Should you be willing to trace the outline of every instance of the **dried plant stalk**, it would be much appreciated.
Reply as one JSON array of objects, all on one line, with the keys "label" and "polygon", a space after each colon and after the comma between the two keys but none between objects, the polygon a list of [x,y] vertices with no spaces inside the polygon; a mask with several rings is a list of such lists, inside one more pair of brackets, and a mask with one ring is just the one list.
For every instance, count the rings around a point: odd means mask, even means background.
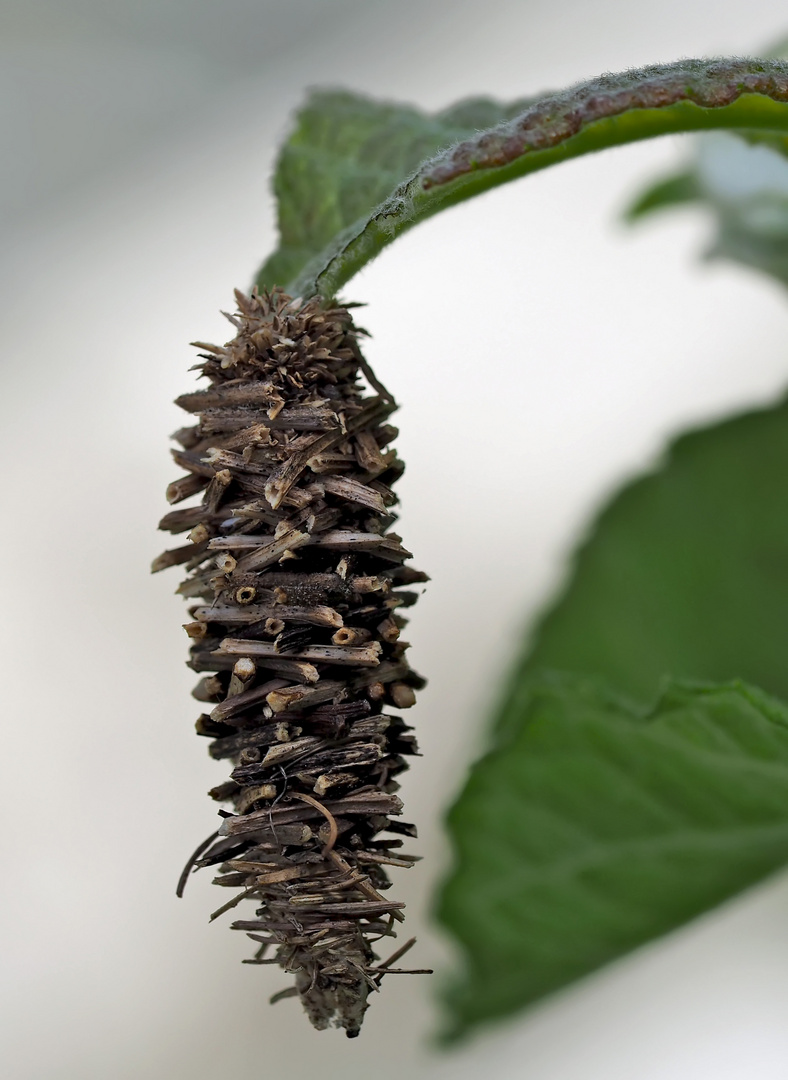
[{"label": "dried plant stalk", "polygon": [[393,532],[395,496],[390,488],[404,468],[389,444],[395,432],[386,422],[396,405],[363,360],[348,308],[323,306],[317,298],[302,303],[277,290],[269,294],[237,295],[238,312],[229,317],[238,334],[223,347],[197,342],[210,388],[183,395],[177,402],[200,421],[176,433],[175,461],[187,472],[167,488],[171,503],[202,493],[200,504],[167,513],[160,526],[175,533],[188,531],[190,543],[160,555],[153,569],[185,564],[190,573],[178,592],[202,601],[190,609],[191,666],[204,675],[193,695],[214,706],[197,720],[197,733],[211,738],[210,753],[234,762],[230,780],[212,789],[212,798],[233,803],[219,830],[192,857],[179,884],[179,895],[192,868],[219,865],[216,883],[235,890],[212,919],[250,899],[256,906],[255,918],[237,918],[232,928],[247,932],[259,947],[249,963],[277,963],[295,975],[295,986],[274,998],[299,994],[312,1023],[321,1029],[334,1024],[357,1036],[369,996],[411,941],[381,965],[373,942],[393,935],[404,905],[386,898],[387,866],[410,867],[417,857],[400,852],[401,836],[415,836],[415,827],[391,819],[401,813],[397,778],[417,748],[410,729],[396,712],[412,705],[423,680],[407,665],[402,610],[417,598],[403,587],[428,579],[404,564],[410,555]]}]

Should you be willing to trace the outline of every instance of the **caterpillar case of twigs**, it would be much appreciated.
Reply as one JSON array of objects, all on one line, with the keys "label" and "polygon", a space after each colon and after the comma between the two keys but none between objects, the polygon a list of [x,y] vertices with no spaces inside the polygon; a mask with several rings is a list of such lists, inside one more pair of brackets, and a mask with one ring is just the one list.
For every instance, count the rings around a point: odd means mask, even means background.
[{"label": "caterpillar case of twigs", "polygon": [[391,444],[398,432],[387,422],[397,406],[363,359],[348,307],[323,305],[316,296],[305,303],[276,291],[248,296],[237,291],[236,336],[223,347],[197,342],[207,388],[185,394],[176,402],[199,421],[176,432],[175,462],[186,472],[166,490],[171,504],[199,496],[199,502],[168,512],[159,526],[187,540],[157,558],[153,570],[181,564],[189,574],[177,590],[193,603],[185,628],[191,640],[190,666],[202,676],[193,694],[206,708],[195,724],[198,734],[210,738],[209,753],[232,764],[230,778],[209,792],[223,806],[221,827],[194,852],[180,880],[179,896],[193,868],[215,867],[215,883],[231,893],[210,918],[227,917],[256,944],[250,964],[278,964],[296,980],[272,999],[299,995],[314,1027],[341,1026],[350,1037],[358,1035],[369,997],[387,973],[407,971],[392,966],[413,944],[396,942],[404,905],[389,896],[388,867],[411,867],[418,857],[402,849],[416,828],[402,821],[397,779],[417,745],[402,715],[425,682],[408,665],[404,614],[427,575],[406,565],[410,555],[394,532],[395,483],[404,468]]}]

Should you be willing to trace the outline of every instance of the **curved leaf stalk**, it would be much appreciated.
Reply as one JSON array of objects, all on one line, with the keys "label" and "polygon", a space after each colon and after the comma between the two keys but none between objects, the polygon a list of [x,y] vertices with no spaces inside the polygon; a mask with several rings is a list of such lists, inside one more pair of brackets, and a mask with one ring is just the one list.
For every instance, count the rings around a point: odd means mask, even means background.
[{"label": "curved leaf stalk", "polygon": [[788,134],[788,63],[780,60],[718,60],[695,60],[604,76],[534,102],[517,116],[463,141],[427,160],[368,215],[343,231],[329,246],[307,264],[286,288],[295,295],[332,297],[368,262],[401,234],[439,211],[514,179],[588,153],[662,135],[717,129]]}]

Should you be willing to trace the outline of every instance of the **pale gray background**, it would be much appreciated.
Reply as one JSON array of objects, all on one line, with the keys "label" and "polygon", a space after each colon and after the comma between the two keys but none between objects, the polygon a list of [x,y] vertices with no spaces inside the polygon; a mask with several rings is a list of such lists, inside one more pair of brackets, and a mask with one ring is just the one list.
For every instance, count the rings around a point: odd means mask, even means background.
[{"label": "pale gray background", "polygon": [[[240,966],[246,941],[207,921],[217,891],[198,876],[179,903],[172,893],[182,860],[216,820],[204,791],[225,776],[190,732],[195,715],[175,574],[149,578],[146,565],[167,541],[154,532],[168,479],[167,434],[182,422],[170,399],[191,386],[189,339],[229,336],[219,312],[275,242],[268,178],[277,141],[308,84],[338,84],[435,108],[474,92],[511,98],[621,67],[691,55],[754,52],[788,30],[788,9],[774,2],[605,0],[598,2],[235,0],[0,0],[0,168],[2,381],[2,704],[3,938],[0,960],[3,1072],[16,1080],[211,1080],[220,1075],[441,1080],[532,1078],[536,1080],[773,1080],[788,1077],[788,881],[783,878],[448,1057],[429,1050],[436,1019],[430,980],[389,979],[358,1041],[310,1031],[293,1001],[268,1009],[265,998],[286,981],[274,972]],[[419,822],[426,861],[397,882],[421,941],[417,961],[446,970],[451,953],[426,918],[431,892],[447,858],[439,818],[481,738],[481,724],[526,615],[546,600],[582,523],[620,479],[656,459],[666,436],[686,424],[772,399],[788,384],[788,309],[782,289],[734,267],[698,264],[708,224],[688,213],[629,233],[617,223],[621,207],[644,180],[682,156],[680,139],[578,161],[496,192],[418,228],[361,275],[349,292],[368,303],[361,320],[374,333],[368,356],[401,401],[401,451],[410,465],[402,484],[404,540],[433,577],[410,630],[413,661],[432,680],[414,714],[425,753],[405,787],[409,816]]]}]

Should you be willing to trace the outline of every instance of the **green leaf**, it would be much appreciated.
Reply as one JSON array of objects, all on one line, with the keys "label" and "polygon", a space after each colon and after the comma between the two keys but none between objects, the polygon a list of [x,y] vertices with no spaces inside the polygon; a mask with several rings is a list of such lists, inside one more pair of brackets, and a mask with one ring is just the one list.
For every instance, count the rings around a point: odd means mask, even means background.
[{"label": "green leaf", "polygon": [[718,133],[699,140],[696,150],[696,173],[704,201],[716,218],[717,234],[709,255],[731,259],[767,273],[788,284],[788,165],[784,140],[771,137],[768,142],[749,137],[744,141]]},{"label": "green leaf", "polygon": [[440,149],[472,136],[475,132],[520,114],[529,103],[525,99],[506,105],[487,99],[471,99],[431,116],[409,106],[376,101],[347,92],[313,92],[297,116],[295,128],[280,152],[273,183],[279,215],[280,246],[259,271],[258,286],[269,288],[297,278],[307,264],[386,199],[399,182]]},{"label": "green leaf", "polygon": [[[670,447],[658,469],[626,486],[601,513],[577,554],[567,587],[534,632],[499,713],[493,751],[475,767],[449,818],[457,859],[441,901],[440,919],[462,944],[468,969],[449,995],[454,1035],[481,1021],[505,1015],[708,909],[762,877],[787,859],[788,790],[776,797],[754,763],[765,729],[777,724],[783,786],[788,765],[784,706],[741,683],[713,687],[740,678],[788,698],[788,502],[779,496],[788,467],[788,401],[682,436]],[[766,850],[750,830],[753,783],[773,810],[781,840]],[[644,719],[663,676],[709,680],[706,687],[675,684]],[[694,814],[700,804],[740,833],[712,833]],[[721,741],[713,753],[696,749],[706,737]],[[544,669],[561,669],[579,674],[545,679]],[[722,728],[734,739],[722,742]]]},{"label": "green leaf", "polygon": [[691,919],[765,877],[788,861],[788,711],[782,704],[741,683],[715,686],[673,684],[646,717],[590,683],[565,676],[520,687],[518,728],[478,764],[448,820],[457,862],[440,900],[439,918],[463,945],[467,967],[447,992],[452,1021],[446,1037],[457,1038],[479,1023],[507,1015]]},{"label": "green leaf", "polygon": [[[464,103],[432,118],[408,107],[374,103],[348,94],[321,94],[311,99],[283,151],[275,180],[282,239],[280,250],[264,265],[258,284],[266,288],[278,283],[294,294],[331,296],[397,236],[435,213],[516,178],[583,154],[663,134],[718,129],[788,135],[788,64],[780,60],[727,60],[691,61],[605,76],[529,103],[506,106],[487,101]],[[478,125],[497,124],[479,132]]]},{"label": "green leaf", "polygon": [[625,219],[632,222],[655,211],[701,201],[703,192],[696,175],[691,169],[662,178],[654,182],[643,191],[626,211]]},{"label": "green leaf", "polygon": [[[788,472],[788,401],[745,414],[678,438],[656,471],[627,485],[601,513],[575,558],[573,572],[562,596],[538,625],[512,684],[541,669],[554,668],[602,677],[636,700],[649,701],[662,675],[722,681],[740,677],[788,700],[788,501],[784,496],[784,479]],[[500,726],[521,723],[515,697],[501,711]]]}]

